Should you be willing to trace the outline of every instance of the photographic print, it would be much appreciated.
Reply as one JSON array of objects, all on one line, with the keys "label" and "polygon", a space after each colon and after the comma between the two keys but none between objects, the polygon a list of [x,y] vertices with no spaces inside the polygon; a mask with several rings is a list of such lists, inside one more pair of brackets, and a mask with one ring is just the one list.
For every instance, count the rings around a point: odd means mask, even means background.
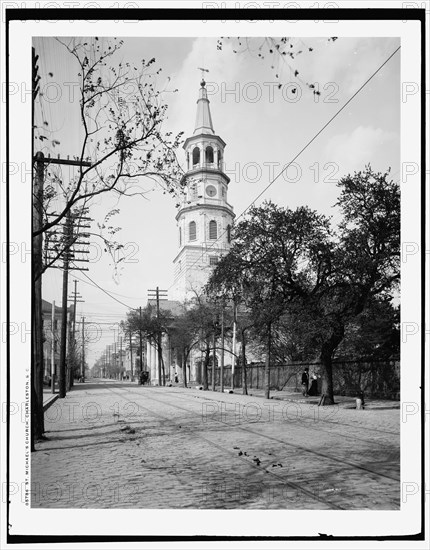
[{"label": "photographic print", "polygon": [[[380,15],[344,19],[325,9],[323,21],[309,15],[252,19],[207,8],[208,18],[190,20],[167,9],[145,18],[145,10],[115,11],[117,21],[103,9],[99,20],[26,21],[24,48],[18,51],[20,21],[10,21],[9,95],[10,183],[10,386],[9,423],[25,440],[11,440],[9,495],[12,533],[39,535],[172,536],[295,537],[411,535],[420,531],[420,420],[421,223],[420,134],[420,20],[381,20]],[[25,60],[28,93],[22,96],[14,58]],[[40,531],[40,521],[58,518],[50,528]],[[21,157],[31,164],[26,172],[20,168]],[[23,509],[23,521],[16,520],[16,509]],[[213,517],[229,519],[215,527]],[[26,101],[20,114],[20,94]]]}]

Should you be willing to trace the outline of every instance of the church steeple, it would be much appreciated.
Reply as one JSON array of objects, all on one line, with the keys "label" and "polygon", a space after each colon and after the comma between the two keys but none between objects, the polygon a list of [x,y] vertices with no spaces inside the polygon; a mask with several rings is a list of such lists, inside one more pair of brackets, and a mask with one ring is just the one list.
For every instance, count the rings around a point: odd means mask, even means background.
[{"label": "church steeple", "polygon": [[213,127],[210,110],[209,103],[210,103],[207,97],[207,91],[205,86],[206,84],[203,78],[201,82],[201,87],[199,91],[199,98],[197,101],[197,108],[196,121],[195,126],[194,135],[203,134],[215,134]]},{"label": "church steeple", "polygon": [[175,282],[171,294],[181,300],[190,298],[194,292],[199,292],[206,283],[212,270],[221,257],[227,253],[231,245],[230,241],[231,229],[235,215],[232,207],[227,201],[229,178],[224,171],[224,150],[226,143],[214,132],[205,82],[202,78],[197,105],[197,113],[195,129],[192,135],[186,139],[183,145],[186,156],[186,170],[181,181],[184,193],[178,207],[176,218],[178,230],[178,252],[174,260],[175,270]]}]

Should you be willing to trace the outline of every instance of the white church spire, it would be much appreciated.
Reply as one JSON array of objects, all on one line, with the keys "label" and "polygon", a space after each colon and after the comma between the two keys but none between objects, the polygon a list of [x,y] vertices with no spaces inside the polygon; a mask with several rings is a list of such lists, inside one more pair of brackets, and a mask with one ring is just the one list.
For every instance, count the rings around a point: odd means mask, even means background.
[{"label": "white church spire", "polygon": [[207,97],[206,82],[202,77],[201,86],[199,93],[199,98],[197,101],[197,108],[196,121],[195,126],[194,135],[203,134],[215,134],[213,127],[209,104],[210,103]]},{"label": "white church spire", "polygon": [[211,272],[221,257],[227,253],[231,245],[230,241],[231,229],[235,215],[232,207],[228,202],[227,198],[230,179],[224,172],[224,150],[226,143],[214,132],[204,79],[202,79],[197,106],[197,115],[195,129],[192,135],[186,139],[183,145],[186,156],[186,171],[182,179],[184,195],[178,206],[176,218],[178,231],[178,251],[173,261],[175,268],[175,278],[171,295],[181,301],[191,298],[196,292],[200,292],[207,281]]}]

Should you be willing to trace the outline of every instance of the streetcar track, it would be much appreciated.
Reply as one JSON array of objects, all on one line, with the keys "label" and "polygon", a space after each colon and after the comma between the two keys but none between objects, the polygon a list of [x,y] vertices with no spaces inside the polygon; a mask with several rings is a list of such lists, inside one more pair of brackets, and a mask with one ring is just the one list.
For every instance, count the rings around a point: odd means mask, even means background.
[{"label": "streetcar track", "polygon": [[[324,419],[312,420],[312,418],[308,416],[299,419],[306,424],[306,427],[316,430],[331,434],[336,434],[343,437],[368,443],[376,444],[382,447],[386,446],[386,442],[381,442],[377,440],[371,440],[345,434],[338,431],[331,431],[323,429],[319,425],[318,427],[311,425],[319,422],[325,422],[334,425],[339,425],[351,427],[369,431],[369,428],[365,428],[360,426],[356,426],[353,424],[331,421]],[[371,432],[377,431],[381,433],[398,436],[399,434],[395,432],[372,429]],[[194,396],[195,398],[217,403],[216,400],[206,397]],[[176,392],[167,392],[176,396],[186,402],[186,398]],[[229,403],[226,401],[220,401],[223,403]],[[294,403],[293,401],[289,401],[286,403]]]},{"label": "streetcar track", "polygon": [[[352,424],[324,419],[318,419],[318,422],[325,422],[329,424],[346,426],[356,428],[363,430],[368,431],[383,433],[389,435],[394,435],[399,436],[398,432],[395,432],[387,430],[383,430],[376,428],[368,428],[361,426],[358,424]],[[194,397],[205,400],[210,401],[217,401],[211,398],[199,395]],[[187,398],[182,398],[181,394],[167,390],[166,393],[169,393],[173,395],[177,395],[181,399],[185,400]],[[276,400],[277,403],[296,403],[295,401],[291,400],[292,401],[286,400]],[[221,401],[224,403],[229,403],[226,401]]]},{"label": "streetcar track", "polygon": [[[346,509],[332,502],[325,498],[320,498],[310,491],[296,483],[291,481],[287,481],[285,478],[266,468],[263,469],[255,464],[253,462],[239,456],[234,452],[229,449],[227,449],[194,431],[188,432],[193,436],[202,440],[226,454],[231,455],[243,462],[248,466],[250,466],[260,473],[265,472],[285,485],[290,487],[295,490],[300,491],[312,499],[325,505],[331,506],[334,509],[343,510]],[[156,412],[149,408],[139,404],[139,407],[147,411],[153,416],[161,418],[165,421],[167,421],[177,425],[178,421],[173,420],[169,417],[164,416],[160,413]],[[112,388],[107,388],[113,393],[122,397],[125,397],[123,392],[114,391]],[[193,412],[180,407],[173,405],[173,407],[186,412]],[[129,393],[137,394],[137,392],[130,391]],[[151,399],[160,403],[160,401],[152,398]],[[116,388],[120,390],[122,388]]]},{"label": "streetcar track", "polygon": [[[286,445],[307,453],[317,456],[326,460],[330,460],[336,462],[364,471],[370,474],[389,479],[398,482],[400,481],[398,477],[394,477],[388,474],[380,473],[359,464],[321,453],[321,452],[308,449],[300,445],[294,444],[272,436],[258,432],[244,426],[236,425],[235,428],[263,438],[271,440],[281,444]],[[171,403],[167,403],[151,396],[148,398],[164,405],[169,405],[174,408],[181,410],[187,413],[192,413],[192,412],[178,405],[174,405]],[[116,388],[119,390],[124,390],[124,392],[120,392],[119,395],[123,396],[125,392],[134,394],[143,397],[141,393],[134,391],[129,391],[124,388]],[[231,425],[217,418],[213,420],[231,428]],[[145,407],[142,407],[145,409],[151,411]]]}]

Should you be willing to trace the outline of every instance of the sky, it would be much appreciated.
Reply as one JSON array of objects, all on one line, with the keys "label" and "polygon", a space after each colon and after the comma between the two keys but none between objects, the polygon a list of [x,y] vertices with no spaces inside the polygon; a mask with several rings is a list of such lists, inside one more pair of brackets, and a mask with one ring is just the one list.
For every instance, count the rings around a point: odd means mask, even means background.
[{"label": "sky", "polygon": [[[294,49],[304,52],[288,65],[283,58],[275,53],[262,59],[258,54],[265,39],[261,38],[224,40],[222,50],[217,49],[217,38],[191,37],[187,38],[126,38],[115,60],[134,63],[155,57],[157,67],[163,68],[156,83],[167,92],[162,96],[169,108],[162,129],[175,133],[183,131],[186,138],[193,133],[201,74],[197,67],[206,67],[209,71],[205,76],[215,132],[226,142],[225,156],[226,172],[230,179],[228,198],[238,219],[250,204],[270,200],[285,207],[294,208],[304,205],[332,217],[335,225],[338,215],[334,206],[338,193],[336,183],[341,177],[360,169],[370,162],[374,170],[385,171],[390,167],[393,180],[399,181],[400,157],[400,56],[396,54],[306,149],[286,172],[279,175],[283,167],[293,159],[399,46],[398,38],[340,38],[333,42],[324,38],[293,38]],[[77,306],[77,320],[84,316],[90,335],[87,357],[90,367],[114,338],[114,330],[130,309],[146,305],[148,290],[157,287],[167,290],[173,285],[173,259],[177,252],[176,201],[161,192],[160,188],[142,183],[147,192],[145,197],[122,198],[103,196],[93,206],[90,216],[99,221],[113,206],[121,209],[114,221],[121,229],[117,236],[126,247],[126,259],[116,275],[111,260],[96,241],[92,242],[88,272],[71,272],[69,288],[73,289],[73,279],[78,279],[78,290],[85,301]],[[34,45],[38,54],[43,96],[36,109],[36,120],[49,119],[52,137],[61,143],[54,148],[44,145],[44,153],[78,155],[83,134],[79,122],[76,99],[70,93],[55,97],[55,89],[70,90],[65,83],[76,81],[77,68],[64,48],[52,38],[35,38]],[[49,269],[43,278],[43,297],[59,305],[61,300],[61,270]],[[315,96],[304,83],[315,83],[322,94]],[[185,167],[184,153],[181,148],[179,158]],[[96,287],[93,282],[103,288],[108,294]],[[255,199],[273,182],[260,198]]]}]

